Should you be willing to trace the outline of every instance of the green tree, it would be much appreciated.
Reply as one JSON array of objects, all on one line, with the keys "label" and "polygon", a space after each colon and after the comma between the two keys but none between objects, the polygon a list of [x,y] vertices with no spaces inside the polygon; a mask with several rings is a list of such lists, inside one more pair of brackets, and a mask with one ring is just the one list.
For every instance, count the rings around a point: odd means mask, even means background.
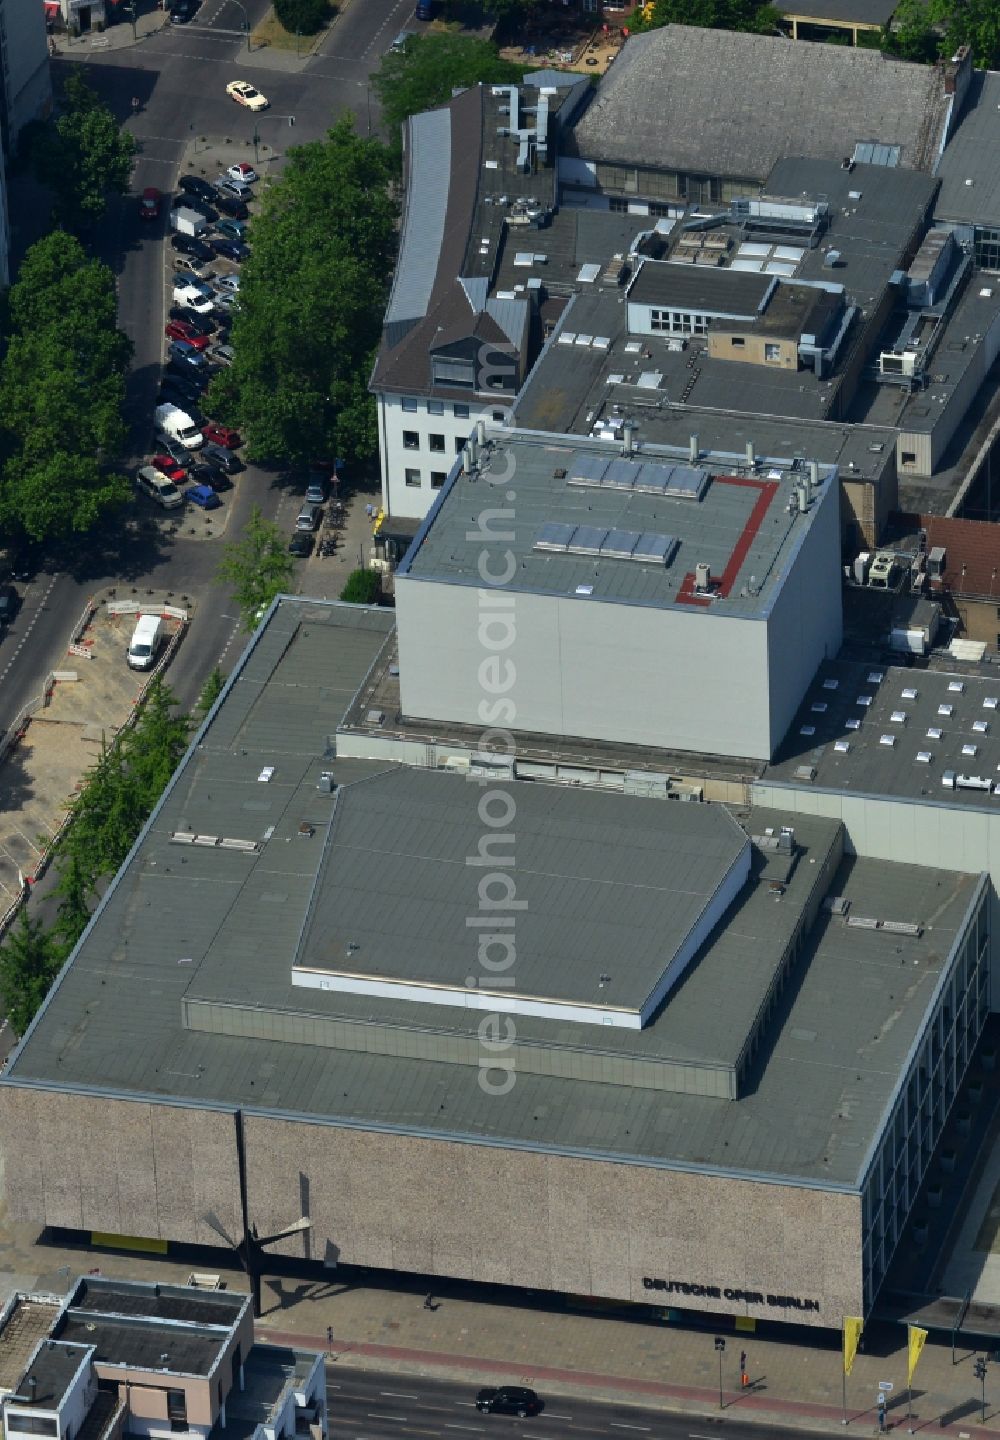
[{"label": "green tree", "polygon": [[937,57],[944,36],[940,27],[942,15],[941,0],[899,0],[891,28],[885,36],[884,46],[889,53],[904,59],[916,62],[931,62]]},{"label": "green tree", "polygon": [[105,746],[88,773],[85,784],[71,804],[73,821],[66,831],[56,856],[55,863],[62,879],[74,864],[79,869],[78,883],[85,887],[85,893],[95,893],[100,879],[116,872],[128,854],[146,816],[138,782],[127,768],[122,745]]},{"label": "green tree", "polygon": [[259,507],[254,506],[241,539],[228,544],[218,570],[219,579],[231,585],[247,631],[252,632],[256,627],[263,611],[277,595],[290,589],[294,571],[294,563],[288,553],[282,535],[273,523],[265,519]]},{"label": "green tree", "polygon": [[132,352],[131,342],[117,329],[114,276],[108,267],[88,257],[77,239],[57,230],[30,248],[6,300],[6,351],[0,366],[0,450],[4,460],[0,485],[0,523],[39,540],[89,530],[103,514],[127,501],[129,489],[125,478],[114,472],[114,460],[124,446],[125,377]]},{"label": "green tree", "polygon": [[714,28],[765,34],[775,34],[781,17],[777,9],[758,0],[653,0],[653,4],[636,13],[635,28],[639,30],[655,29],[671,23],[710,29]]},{"label": "green tree", "polygon": [[375,604],[381,595],[381,578],[378,571],[362,568],[351,571],[339,596],[342,601],[361,604]]},{"label": "green tree", "polygon": [[176,768],[187,746],[190,726],[188,716],[175,714],[176,699],[168,686],[158,674],[151,682],[135,725],[122,741],[124,759],[144,820],[155,806]]},{"label": "green tree", "polygon": [[225,683],[225,676],[217,665],[207,679],[199,695],[194,708],[194,717],[197,723],[201,723],[207,715],[221,693]]},{"label": "green tree", "polygon": [[320,453],[367,460],[377,446],[373,403],[366,384],[380,335],[396,241],[396,206],[391,193],[392,159],[382,142],[357,136],[349,116],[332,129],[325,140],[293,149],[281,179],[265,192],[262,214],[254,220],[254,252],[244,264],[239,306],[232,328],[235,362],[212,382],[209,406],[244,433],[251,458],[298,463]]},{"label": "green tree", "polygon": [[57,218],[70,229],[92,225],[103,217],[109,193],[126,194],[136,143],[129,133],[121,129],[110,109],[100,100],[78,69],[74,69],[63,84],[61,110],[59,117],[34,135],[30,157],[37,179],[53,191]]},{"label": "green tree", "polygon": [[454,34],[411,35],[401,51],[392,50],[383,57],[378,70],[373,74],[371,84],[381,103],[383,117],[390,134],[397,138],[402,122],[411,115],[442,104],[450,98],[454,89],[482,83],[518,82],[526,68],[502,60],[493,42]]},{"label": "green tree", "polygon": [[0,949],[0,1004],[16,1034],[22,1036],[42,1003],[60,967],[61,952],[52,935],[45,930],[41,922],[30,917],[23,907],[18,920]]},{"label": "green tree", "polygon": [[971,48],[974,65],[979,68],[993,70],[1000,66],[1000,9],[995,0],[953,0],[946,20],[947,52],[952,54],[960,45],[967,44]]},{"label": "green tree", "polygon": [[309,35],[316,33],[332,13],[328,0],[274,0],[274,8],[277,19],[284,29],[291,34],[299,33]]},{"label": "green tree", "polygon": [[90,900],[92,892],[78,854],[74,853],[70,857],[62,871],[55,891],[61,896],[53,932],[63,944],[67,952],[73,947],[90,919]]}]

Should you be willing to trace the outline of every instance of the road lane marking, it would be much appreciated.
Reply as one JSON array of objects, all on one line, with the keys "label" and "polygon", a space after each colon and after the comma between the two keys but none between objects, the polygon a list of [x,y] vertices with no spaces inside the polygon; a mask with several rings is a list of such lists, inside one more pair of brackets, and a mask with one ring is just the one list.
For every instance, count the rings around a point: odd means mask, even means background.
[{"label": "road lane marking", "polygon": [[617,1428],[635,1431],[648,1432],[652,1428],[648,1426],[634,1425],[621,1422],[609,1422],[610,1428]]},{"label": "road lane marking", "polygon": [[400,1415],[376,1412],[367,1412],[367,1418],[382,1420],[387,1420],[397,1422],[404,1422],[408,1418],[404,1415]]},{"label": "road lane marking", "polygon": [[400,1398],[404,1398],[416,1400],[420,1398],[417,1394],[405,1392],[397,1392],[381,1391],[379,1392],[383,1397]]},{"label": "road lane marking", "polygon": [[446,1422],[444,1428],[471,1431],[474,1433],[484,1433],[484,1427],[476,1426],[470,1426],[452,1422]]},{"label": "road lane marking", "polygon": [[546,1409],[538,1418],[548,1418],[571,1421],[575,1418],[571,1415],[554,1412]]}]

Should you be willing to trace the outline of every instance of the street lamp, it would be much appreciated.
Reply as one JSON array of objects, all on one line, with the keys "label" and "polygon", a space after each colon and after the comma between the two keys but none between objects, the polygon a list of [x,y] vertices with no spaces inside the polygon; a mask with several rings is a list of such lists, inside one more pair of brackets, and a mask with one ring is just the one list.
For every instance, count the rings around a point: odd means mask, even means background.
[{"label": "street lamp", "polygon": [[231,0],[235,4],[242,14],[243,18],[242,27],[246,36],[247,48],[248,54],[251,48],[250,41],[251,28],[247,12],[243,4],[238,0]]},{"label": "street lamp", "polygon": [[[255,164],[256,169],[259,159],[259,146],[261,139],[259,132],[258,123],[255,118],[254,130],[251,142],[254,148]],[[267,117],[269,119],[287,121],[289,128],[294,127],[295,121],[295,115],[276,115]]]},{"label": "street lamp", "polygon": [[720,1410],[724,1409],[723,1394],[723,1357],[726,1347],[726,1343],[724,1337],[716,1336],[714,1340],[714,1346],[719,1358],[719,1398]]},{"label": "street lamp", "polygon": [[984,1356],[976,1357],[974,1368],[975,1377],[980,1380],[982,1385],[982,1424],[986,1424],[986,1403],[985,1386],[987,1371],[987,1362]]}]

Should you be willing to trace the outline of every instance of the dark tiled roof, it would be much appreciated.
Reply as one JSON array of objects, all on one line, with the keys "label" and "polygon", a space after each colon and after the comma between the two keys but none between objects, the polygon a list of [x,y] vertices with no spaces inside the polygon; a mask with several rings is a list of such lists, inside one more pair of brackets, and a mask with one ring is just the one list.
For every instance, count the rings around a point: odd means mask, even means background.
[{"label": "dark tiled roof", "polygon": [[943,578],[943,588],[955,595],[973,597],[1000,597],[1000,526],[987,522],[925,515],[920,517],[919,525],[927,531],[927,548],[944,547],[946,551],[946,568]]}]

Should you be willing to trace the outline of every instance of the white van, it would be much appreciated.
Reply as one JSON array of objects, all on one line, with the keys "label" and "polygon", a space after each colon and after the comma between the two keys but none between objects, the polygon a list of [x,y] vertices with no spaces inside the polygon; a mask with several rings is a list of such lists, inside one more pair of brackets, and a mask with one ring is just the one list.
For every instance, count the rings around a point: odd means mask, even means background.
[{"label": "white van", "polygon": [[154,615],[141,615],[135,627],[127,653],[127,662],[130,668],[138,670],[150,670],[154,665],[162,643],[162,618]]},{"label": "white van", "polygon": [[204,436],[192,417],[175,405],[166,403],[157,406],[154,413],[155,426],[161,433],[190,449],[199,448],[204,442]]}]

